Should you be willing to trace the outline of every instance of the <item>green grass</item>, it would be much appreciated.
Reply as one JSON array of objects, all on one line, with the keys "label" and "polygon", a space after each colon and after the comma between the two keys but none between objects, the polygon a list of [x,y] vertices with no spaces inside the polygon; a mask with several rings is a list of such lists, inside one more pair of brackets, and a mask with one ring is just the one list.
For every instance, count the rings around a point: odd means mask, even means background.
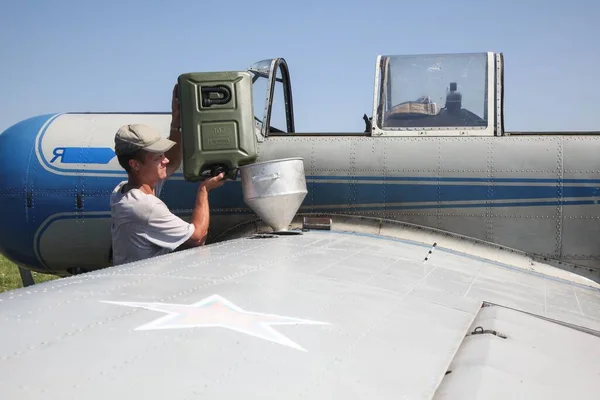
[{"label": "green grass", "polygon": [[[22,280],[17,266],[13,263],[1,255],[0,256],[0,292],[4,292],[22,287]],[[58,278],[56,276],[32,272],[35,283],[38,283]]]}]

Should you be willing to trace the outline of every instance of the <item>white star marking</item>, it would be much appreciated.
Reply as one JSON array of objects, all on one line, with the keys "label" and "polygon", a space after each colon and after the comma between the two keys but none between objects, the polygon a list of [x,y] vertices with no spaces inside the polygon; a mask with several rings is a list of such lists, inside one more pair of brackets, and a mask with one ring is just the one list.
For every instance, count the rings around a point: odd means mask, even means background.
[{"label": "white star marking", "polygon": [[191,305],[161,303],[101,301],[105,303],[141,308],[167,313],[168,315],[159,318],[136,328],[136,330],[180,329],[189,328],[220,327],[229,329],[257,337],[302,351],[307,351],[302,347],[274,329],[269,325],[293,325],[297,324],[328,325],[329,323],[262,313],[246,311],[218,295],[213,295]]}]

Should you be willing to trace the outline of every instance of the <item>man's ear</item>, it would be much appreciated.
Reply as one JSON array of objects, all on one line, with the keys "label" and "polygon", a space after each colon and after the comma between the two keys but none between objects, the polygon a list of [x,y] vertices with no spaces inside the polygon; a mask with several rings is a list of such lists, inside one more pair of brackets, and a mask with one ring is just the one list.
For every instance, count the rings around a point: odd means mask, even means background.
[{"label": "man's ear", "polygon": [[135,171],[139,170],[139,161],[138,161],[134,159],[130,159],[128,162],[130,167],[132,171]]}]

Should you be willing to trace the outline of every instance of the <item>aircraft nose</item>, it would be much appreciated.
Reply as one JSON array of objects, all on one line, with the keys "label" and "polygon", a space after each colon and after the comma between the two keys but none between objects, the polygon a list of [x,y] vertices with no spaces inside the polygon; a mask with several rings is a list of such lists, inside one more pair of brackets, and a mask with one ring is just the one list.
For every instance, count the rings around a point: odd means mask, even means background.
[{"label": "aircraft nose", "polygon": [[37,135],[54,115],[41,115],[24,120],[13,125],[0,134],[0,158],[3,162],[0,177],[0,209],[2,213],[0,220],[0,252],[10,260],[23,266],[27,266],[40,272],[46,272],[45,268],[38,264],[33,247],[35,231],[35,226],[42,221],[35,221],[35,214],[33,213],[34,199],[32,192],[35,170],[34,166],[37,162],[35,147]]}]

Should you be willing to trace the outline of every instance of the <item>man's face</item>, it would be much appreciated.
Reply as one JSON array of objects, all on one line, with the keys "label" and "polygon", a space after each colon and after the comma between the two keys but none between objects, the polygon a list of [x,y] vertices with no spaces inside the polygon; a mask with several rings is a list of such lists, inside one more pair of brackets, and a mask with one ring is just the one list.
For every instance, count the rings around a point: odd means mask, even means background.
[{"label": "man's face", "polygon": [[167,172],[166,167],[169,161],[163,153],[156,153],[146,152],[144,155],[144,163],[137,163],[137,174],[142,182],[146,183],[154,182],[168,178],[167,177]]}]

